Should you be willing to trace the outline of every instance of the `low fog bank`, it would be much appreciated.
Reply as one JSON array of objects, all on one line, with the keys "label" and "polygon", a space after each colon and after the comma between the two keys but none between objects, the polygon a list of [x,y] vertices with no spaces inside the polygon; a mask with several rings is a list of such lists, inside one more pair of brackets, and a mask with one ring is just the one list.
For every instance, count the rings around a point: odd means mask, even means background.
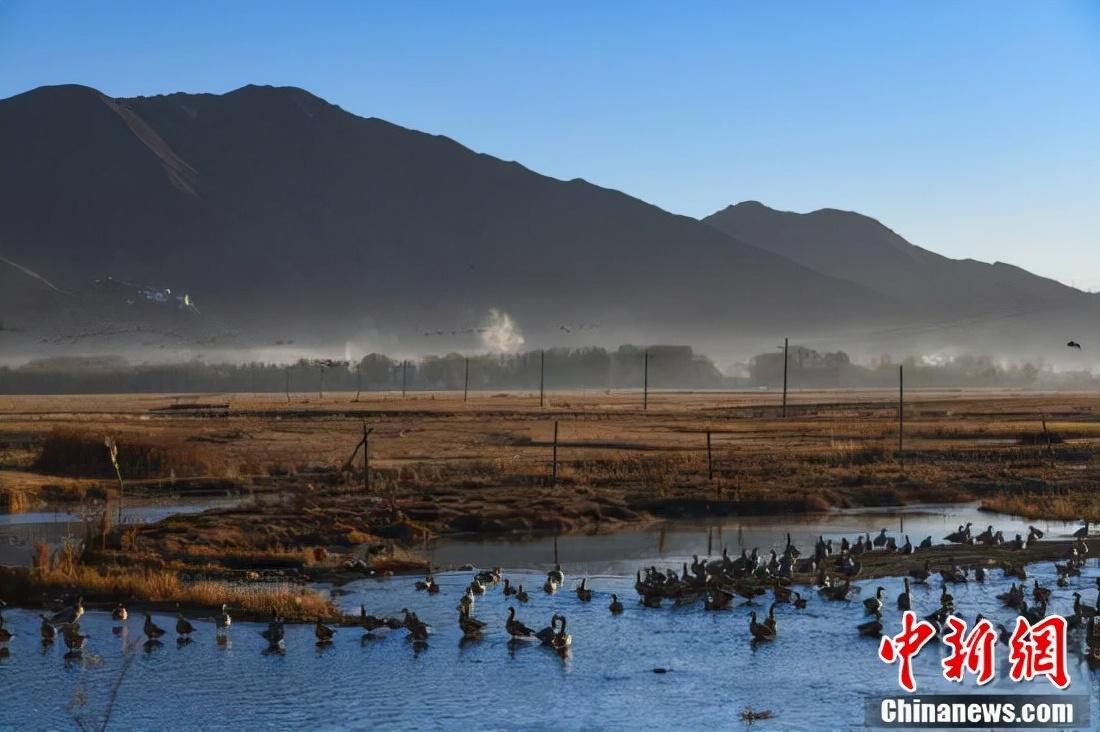
[{"label": "low fog bank", "polygon": [[[0,394],[151,393],[180,392],[314,392],[318,391],[461,390],[467,383],[471,390],[538,390],[541,378],[547,389],[640,389],[647,380],[651,389],[731,389],[782,388],[785,357],[781,349],[718,367],[712,359],[686,346],[622,346],[612,351],[599,347],[549,349],[506,354],[494,353],[471,355],[452,353],[402,360],[374,352],[360,358],[313,358],[279,362],[209,363],[199,359],[173,363],[137,363],[118,356],[62,357],[32,360],[21,365],[0,367]],[[1086,370],[1059,370],[1041,361],[1004,362],[982,355],[912,356],[899,360],[885,356],[860,364],[841,351],[822,352],[792,344],[787,353],[787,376],[790,388],[891,388],[897,385],[899,365],[904,367],[907,388],[1002,388],[1083,390],[1100,388],[1100,377]]]}]

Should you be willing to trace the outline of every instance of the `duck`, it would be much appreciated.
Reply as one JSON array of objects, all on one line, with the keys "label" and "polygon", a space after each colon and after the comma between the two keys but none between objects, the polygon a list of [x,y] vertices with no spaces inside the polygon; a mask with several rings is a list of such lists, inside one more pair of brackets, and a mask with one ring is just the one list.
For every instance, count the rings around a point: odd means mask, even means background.
[{"label": "duck", "polygon": [[909,578],[904,578],[904,589],[902,593],[900,593],[897,599],[897,606],[898,610],[903,611],[911,610],[911,590]]},{"label": "duck", "polygon": [[575,590],[577,596],[580,601],[585,602],[591,601],[593,594],[591,590],[586,587],[587,578],[583,578]]},{"label": "duck", "polygon": [[226,630],[232,625],[232,619],[228,611],[228,607],[226,604],[222,604],[221,608],[221,612],[216,619],[216,627],[220,630]]},{"label": "duck", "polygon": [[515,598],[518,602],[525,603],[529,601],[529,596],[523,587],[521,583],[516,590]]},{"label": "duck", "polygon": [[886,589],[880,586],[876,588],[876,593],[874,597],[868,598],[863,601],[864,606],[867,614],[880,614],[884,605],[883,600]]},{"label": "duck", "polygon": [[750,623],[749,625],[750,633],[755,641],[773,641],[776,637],[776,630],[770,627],[766,624],[758,623],[756,611],[752,611],[750,615]]},{"label": "duck", "polygon": [[57,633],[57,629],[56,628],[45,615],[39,615],[42,621],[40,631],[43,643],[52,643],[56,637]]},{"label": "duck", "polygon": [[509,635],[514,639],[529,638],[533,636],[534,632],[522,622],[515,619],[515,607],[509,607],[508,619],[505,624],[505,628]]},{"label": "duck", "polygon": [[128,618],[128,612],[122,603],[118,603],[112,611],[111,618],[117,622],[125,622]]},{"label": "duck", "polygon": [[882,615],[878,611],[873,619],[857,625],[857,629],[860,635],[878,637],[882,635],[883,626],[882,621]]},{"label": "duck", "polygon": [[332,642],[335,633],[335,629],[325,625],[319,617],[315,620],[314,633],[319,645],[328,644]]},{"label": "duck", "polygon": [[177,604],[177,612],[176,629],[177,635],[181,638],[189,638],[194,631],[193,625],[180,613],[178,602]]},{"label": "duck", "polygon": [[464,638],[475,638],[479,636],[486,626],[486,623],[475,618],[468,612],[460,610],[458,618],[458,624],[463,633]]},{"label": "duck", "polygon": [[503,589],[502,591],[504,596],[511,596],[517,594],[517,589],[510,584],[510,580],[506,577],[503,581]]},{"label": "duck", "polygon": [[143,626],[143,631],[148,640],[154,640],[161,637],[165,634],[165,630],[157,626],[153,621],[148,611],[143,614],[145,618]]},{"label": "duck", "polygon": [[613,593],[611,597],[611,601],[609,607],[610,612],[615,615],[621,614],[624,610],[623,603],[618,599],[617,595]]}]

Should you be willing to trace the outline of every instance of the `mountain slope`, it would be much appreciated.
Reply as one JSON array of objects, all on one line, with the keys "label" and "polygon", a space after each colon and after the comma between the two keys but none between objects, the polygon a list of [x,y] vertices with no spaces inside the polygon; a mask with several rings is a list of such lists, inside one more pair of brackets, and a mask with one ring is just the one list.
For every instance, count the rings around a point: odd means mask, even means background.
[{"label": "mountain slope", "polygon": [[954,260],[913,245],[875,219],[853,212],[824,209],[805,214],[775,210],[753,201],[732,205],[702,220],[731,236],[790,259],[822,273],[847,280],[901,300],[928,317],[972,318],[1088,305],[1095,297],[1005,263],[988,264],[972,260]]},{"label": "mountain slope", "polygon": [[375,118],[359,118],[299,89],[248,86],[223,95],[184,94],[114,100],[84,86],[43,87],[0,102],[0,193],[9,211],[0,220],[0,254],[72,291],[103,275],[188,292],[202,308],[260,339],[287,336],[339,343],[361,330],[389,334],[402,341],[426,328],[451,328],[478,321],[490,307],[508,311],[534,340],[550,338],[564,322],[600,322],[608,339],[620,334],[698,343],[774,332],[781,327],[887,322],[894,308],[891,296],[830,277],[738,240],[688,217],[675,216],[629,196],[577,180],[559,181],[464,147],[446,138],[411,131]]}]

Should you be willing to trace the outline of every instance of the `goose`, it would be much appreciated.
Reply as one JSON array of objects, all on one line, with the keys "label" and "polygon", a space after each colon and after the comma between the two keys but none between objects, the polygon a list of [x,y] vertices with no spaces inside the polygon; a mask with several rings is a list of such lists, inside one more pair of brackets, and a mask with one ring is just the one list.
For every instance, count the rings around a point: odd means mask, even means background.
[{"label": "goose", "polygon": [[975,580],[978,582],[984,582],[986,577],[986,571],[983,566],[980,565],[975,568]]},{"label": "goose", "polygon": [[535,633],[535,638],[539,640],[543,645],[550,645],[556,631],[556,625],[561,616],[555,613],[551,618],[550,625]]},{"label": "goose", "polygon": [[993,525],[988,525],[986,530],[979,534],[976,538],[977,542],[988,545],[992,543],[994,534]]},{"label": "goose", "polygon": [[144,614],[145,618],[143,626],[143,631],[148,640],[153,640],[159,638],[165,634],[165,630],[157,626],[153,621],[150,614],[146,611]]},{"label": "goose", "polygon": [[1029,529],[1025,544],[1029,548],[1038,541],[1043,538],[1043,533],[1033,526],[1029,526]]},{"label": "goose", "polygon": [[469,586],[469,590],[473,595],[478,596],[484,595],[486,591],[486,587],[476,576]]},{"label": "goose", "polygon": [[78,623],[67,623],[62,626],[62,635],[67,647],[70,651],[77,652],[82,650],[85,646],[89,636],[81,634]]},{"label": "goose", "polygon": [[6,643],[10,641],[15,635],[5,627],[1,618],[0,620],[0,644]]},{"label": "goose", "polygon": [[883,626],[881,613],[876,613],[873,619],[857,625],[857,629],[860,635],[878,637],[882,635]]},{"label": "goose", "polygon": [[932,537],[929,534],[919,545],[918,549],[931,549],[933,545]]},{"label": "goose", "polygon": [[1045,588],[1040,586],[1037,579],[1033,581],[1033,599],[1038,602],[1049,602],[1051,592],[1049,588]]},{"label": "goose", "polygon": [[367,614],[364,604],[360,608],[359,624],[369,633],[376,629],[387,626],[386,619]]},{"label": "goose", "polygon": [[543,591],[547,594],[552,594],[556,593],[560,585],[548,578],[544,583],[543,587]]},{"label": "goose", "polygon": [[475,578],[484,585],[493,585],[500,582],[502,575],[502,568],[498,567],[495,567],[490,570],[485,570],[477,574]]},{"label": "goose", "polygon": [[421,644],[427,641],[429,636],[429,629],[427,625],[421,621],[413,614],[411,622],[406,625],[408,632],[408,638],[417,644]]},{"label": "goose", "polygon": [[776,631],[765,624],[758,623],[756,611],[752,611],[750,617],[750,623],[749,625],[750,633],[755,641],[771,641],[775,639],[776,635]]},{"label": "goose", "polygon": [[283,642],[284,636],[284,621],[278,616],[277,612],[273,608],[272,615],[272,619],[269,623],[267,629],[260,634],[272,647],[277,646]]},{"label": "goose", "polygon": [[565,580],[565,576],[560,564],[556,564],[554,569],[547,573],[547,580],[554,583],[559,586],[563,585]]},{"label": "goose", "polygon": [[515,611],[514,607],[509,607],[508,619],[505,624],[505,628],[509,635],[514,639],[528,638],[532,637],[534,633],[531,629],[521,622],[515,619]]},{"label": "goose", "polygon": [[559,618],[560,624],[557,632],[550,641],[550,645],[559,652],[563,652],[570,648],[572,643],[572,637],[566,631],[566,617],[560,614]]},{"label": "goose", "polygon": [[328,644],[332,642],[335,633],[335,629],[325,625],[319,617],[315,620],[314,633],[319,645]]},{"label": "goose", "polygon": [[516,590],[515,598],[518,602],[525,603],[529,601],[529,596],[523,587],[521,583]]},{"label": "goose", "polygon": [[875,537],[872,543],[875,548],[880,548],[885,546],[887,542],[887,528],[882,528],[879,535]]},{"label": "goose", "polygon": [[898,610],[903,611],[911,610],[911,590],[909,578],[904,578],[904,589],[902,593],[900,593],[897,599],[897,606]]},{"label": "goose", "polygon": [[609,607],[611,613],[616,615],[621,614],[624,610],[624,606],[619,600],[616,594],[612,593],[611,600]]},{"label": "goose", "polygon": [[1091,618],[1096,615],[1096,610],[1093,606],[1086,605],[1081,602],[1081,595],[1077,592],[1073,592],[1074,602],[1074,614],[1080,617]]},{"label": "goose", "polygon": [[78,597],[76,604],[70,608],[66,608],[54,614],[51,618],[51,622],[59,625],[66,623],[78,623],[85,611],[82,597]]},{"label": "goose", "polygon": [[958,530],[946,536],[944,540],[954,543],[966,543],[970,536],[970,531],[972,524],[968,522],[964,526],[960,525]]},{"label": "goose", "polygon": [[459,611],[458,624],[465,638],[473,638],[478,637],[486,626],[484,622],[472,617],[467,611]]},{"label": "goose", "polygon": [[838,601],[845,600],[850,590],[850,582],[846,579],[842,585],[832,585],[824,587],[820,590],[821,594],[828,600]]},{"label": "goose", "polygon": [[909,535],[905,535],[905,542],[900,549],[900,553],[904,555],[910,555],[914,553],[914,548],[910,540]]},{"label": "goose", "polygon": [[40,614],[39,616],[42,621],[40,631],[42,639],[44,644],[52,643],[56,637],[57,633],[57,629],[55,627],[46,616]]},{"label": "goose", "polygon": [[953,596],[947,592],[947,588],[946,583],[942,583],[940,600],[941,608],[954,609],[953,600]]},{"label": "goose", "polygon": [[508,578],[503,579],[503,589],[502,591],[504,596],[511,596],[516,594],[517,592],[516,588],[512,587]]},{"label": "goose", "polygon": [[926,582],[931,575],[930,564],[929,560],[925,560],[923,568],[919,569],[910,570],[909,575],[911,578],[915,579],[919,582]]},{"label": "goose", "polygon": [[[708,589],[704,597],[704,610],[711,611],[723,610],[728,608],[734,596],[732,593],[720,586],[715,586]],[[659,607],[659,604],[652,606]]]},{"label": "goose", "polygon": [[1090,522],[1086,520],[1083,526],[1075,531],[1072,535],[1075,538],[1082,539],[1088,536],[1089,530]]},{"label": "goose", "polygon": [[863,601],[864,606],[867,614],[880,614],[884,605],[883,598],[886,589],[880,586],[876,588],[876,593],[874,597],[868,598]]},{"label": "goose", "polygon": [[770,628],[773,632],[777,632],[777,622],[774,614],[776,603],[773,603],[769,608],[768,617],[764,620],[763,624]]},{"label": "goose", "polygon": [[778,584],[776,584],[773,589],[774,601],[782,603],[789,602],[792,596],[792,591],[789,587]]},{"label": "goose", "polygon": [[119,602],[112,611],[111,618],[117,622],[125,622],[128,618],[128,610]]},{"label": "goose", "polygon": [[586,578],[582,578],[581,582],[576,588],[575,592],[579,600],[583,602],[589,602],[592,598],[592,591],[586,587]]},{"label": "goose", "polygon": [[472,610],[474,603],[474,596],[470,587],[467,587],[463,595],[460,599],[459,604],[460,609]]},{"label": "goose", "polygon": [[181,613],[177,602],[177,612],[176,629],[177,635],[181,638],[189,638],[194,631],[194,627]]},{"label": "goose", "polygon": [[221,612],[216,619],[216,628],[223,631],[231,627],[232,619],[228,611],[228,607],[226,604],[222,604],[221,608]]},{"label": "goose", "polygon": [[807,605],[807,601],[799,592],[795,591],[793,593],[794,598],[792,602],[793,606],[797,609],[805,609]]}]

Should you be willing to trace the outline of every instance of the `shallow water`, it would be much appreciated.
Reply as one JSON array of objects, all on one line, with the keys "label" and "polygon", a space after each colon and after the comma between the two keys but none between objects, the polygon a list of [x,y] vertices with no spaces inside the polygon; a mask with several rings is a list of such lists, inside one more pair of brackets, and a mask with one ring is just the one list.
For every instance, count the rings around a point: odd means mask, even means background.
[{"label": "shallow water", "polygon": [[[69,541],[80,541],[84,539],[88,521],[95,521],[77,514],[65,511],[0,514],[0,565],[29,566],[33,560],[35,543],[44,542],[53,547],[58,547]],[[176,514],[197,513],[211,508],[232,506],[241,502],[241,498],[218,498],[193,501],[175,501],[131,502],[124,507],[122,519],[125,524],[136,524],[154,523]]]},{"label": "shallow water", "polygon": [[[1035,525],[1050,539],[1070,537],[1081,524],[1027,519],[979,510],[978,502],[843,510],[824,513],[751,516],[662,522],[641,528],[612,533],[566,536],[557,540],[557,558],[578,572],[632,575],[639,566],[658,562],[675,565],[692,561],[692,555],[718,555],[725,546],[733,556],[757,547],[764,553],[773,548],[782,553],[788,532],[794,544],[810,552],[819,535],[832,540],[838,548],[842,536],[854,541],[861,533],[875,537],[883,527],[902,544],[907,533],[915,546],[928,535],[938,544],[961,524],[972,522],[975,535],[991,524],[1010,540],[1018,533],[1026,537],[1029,525]],[[444,538],[428,548],[429,557],[437,566],[458,566],[468,563],[478,566],[495,566],[506,561],[509,567],[542,569],[554,564],[555,538],[543,536],[524,539]]]},{"label": "shallow water", "polygon": [[[861,602],[880,584],[888,590],[886,631],[896,633],[900,620],[894,602],[902,581],[893,579],[860,582],[861,592],[845,603],[826,602],[811,591],[806,610],[778,606],[779,638],[753,649],[747,629],[750,609],[767,612],[764,603],[710,614],[700,607],[644,609],[637,602],[630,576],[589,576],[597,598],[585,605],[569,590],[550,596],[541,592],[542,572],[518,571],[505,574],[532,590],[529,604],[510,603],[497,586],[475,604],[475,615],[490,624],[483,640],[461,646],[454,607],[471,573],[453,572],[437,576],[443,592],[434,596],[415,591],[409,576],[349,584],[336,599],[349,612],[364,603],[373,614],[394,614],[407,605],[434,627],[429,643],[419,652],[401,631],[376,631],[378,639],[363,641],[359,629],[340,629],[332,647],[317,649],[310,626],[288,627],[285,655],[265,655],[259,625],[241,623],[233,626],[228,647],[218,647],[212,622],[200,620],[194,643],[180,647],[172,639],[147,651],[142,648],[141,619],[132,619],[118,636],[107,613],[89,612],[81,627],[91,637],[83,660],[66,661],[60,642],[44,650],[39,644],[37,615],[25,610],[7,610],[7,627],[16,633],[7,658],[0,659],[0,688],[7,690],[0,712],[0,729],[66,729],[78,718],[85,726],[98,727],[109,712],[109,729],[315,728],[324,729],[653,729],[742,728],[738,715],[746,707],[771,710],[776,718],[753,725],[756,730],[862,729],[864,695],[898,693],[896,669],[877,660],[875,641],[858,636],[854,626],[865,619]],[[533,644],[511,647],[503,630],[508,605],[516,604],[519,618],[536,629],[547,625],[552,612],[564,612],[575,644],[567,660]],[[1007,624],[1014,616],[994,598],[1010,584],[999,576],[984,583],[952,586],[960,616],[971,622],[977,611]],[[943,645],[933,640],[915,661],[919,692],[975,692],[971,680],[960,686],[942,680],[939,667]],[[1071,638],[1069,693],[1091,695],[1093,720],[1097,719],[1098,676],[1082,662],[1078,635]],[[998,646],[998,678],[982,692],[1055,693],[1054,687],[1044,680],[1014,684],[1007,679],[1005,646]],[[1075,587],[1093,604],[1098,570],[1095,561],[1067,589],[1057,589],[1051,611],[1069,613]],[[938,607],[939,587],[914,586],[914,609],[926,613]],[[1045,586],[1053,586],[1053,566],[1045,563],[1028,569]],[[624,615],[614,617],[606,610],[610,592],[617,592],[627,606]],[[157,623],[171,630],[174,619],[158,614]]]}]

